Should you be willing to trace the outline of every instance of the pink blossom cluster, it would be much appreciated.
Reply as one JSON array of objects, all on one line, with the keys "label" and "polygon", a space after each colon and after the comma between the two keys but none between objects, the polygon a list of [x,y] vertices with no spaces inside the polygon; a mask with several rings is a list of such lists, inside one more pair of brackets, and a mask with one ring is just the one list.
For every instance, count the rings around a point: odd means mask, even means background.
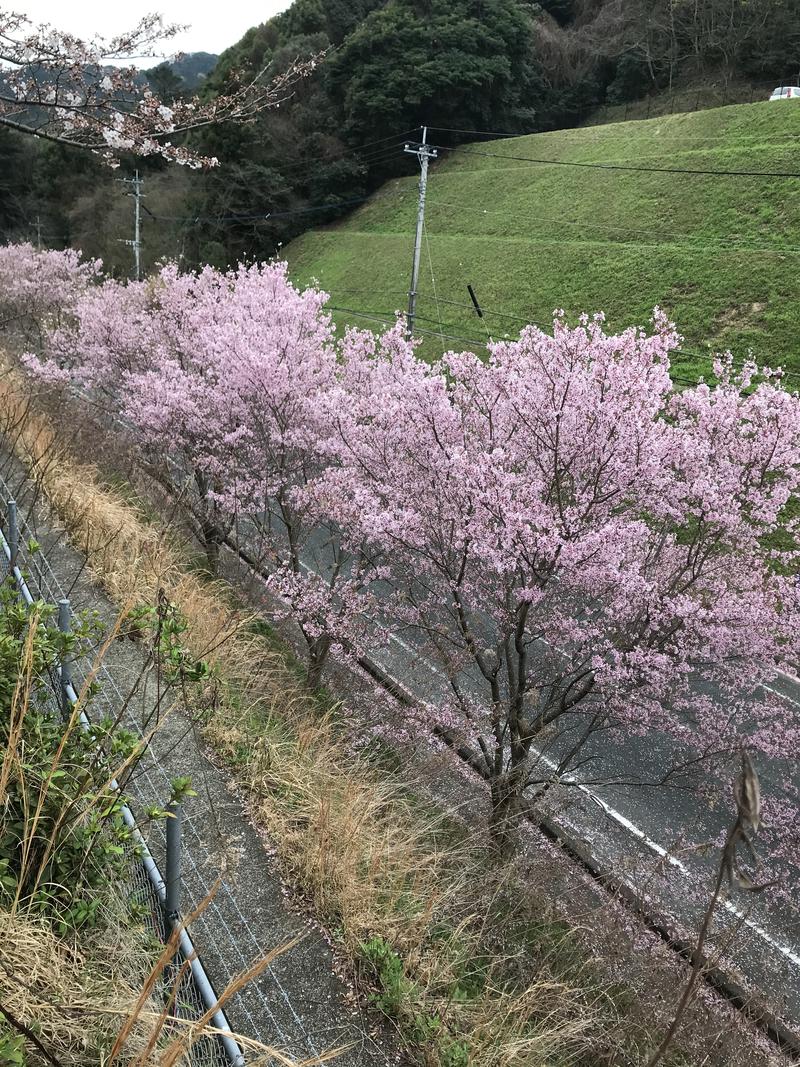
[{"label": "pink blossom cluster", "polygon": [[182,275],[172,266],[147,283],[95,286],[76,301],[70,323],[52,332],[41,374],[69,379],[97,395],[125,424],[149,464],[170,456],[170,478],[192,488],[192,505],[201,533],[223,540],[234,528],[273,573],[272,585],[297,619],[319,672],[330,649],[363,649],[374,626],[388,627],[437,666],[448,690],[432,720],[483,759],[498,820],[510,817],[527,787],[580,766],[587,745],[612,734],[667,735],[681,759],[703,755],[713,767],[744,743],[762,760],[790,761],[800,742],[800,725],[792,708],[768,687],[776,668],[800,659],[797,526],[791,505],[800,479],[800,400],[771,372],[720,360],[713,381],[676,392],[670,378],[670,355],[681,339],[659,310],[650,329],[606,333],[601,316],[570,326],[558,316],[550,333],[529,325],[516,340],[489,344],[487,356],[453,352],[431,365],[419,359],[401,321],[382,336],[356,329],[337,336],[325,309],[326,293],[292,286],[282,263]]},{"label": "pink blossom cluster", "polygon": [[102,265],[101,260],[84,260],[79,252],[69,249],[65,251],[39,251],[30,243],[0,244],[0,327],[54,326],[100,276]]},{"label": "pink blossom cluster", "polygon": [[217,569],[221,546],[244,525],[259,571],[270,574],[270,587],[292,608],[308,647],[313,677],[318,677],[329,654],[346,648],[351,656],[361,648],[369,595],[360,577],[360,565],[352,554],[342,559],[336,532],[319,519],[303,490],[321,473],[325,461],[318,445],[329,436],[328,411],[320,401],[334,390],[338,374],[338,352],[330,319],[323,309],[327,297],[313,288],[301,292],[288,282],[285,264],[261,264],[223,273],[208,267],[196,274],[182,274],[172,265],[147,282],[122,284],[110,279],[84,292],[69,323],[50,332],[44,360],[29,354],[24,360],[37,377],[52,384],[69,382],[83,389],[129,438],[153,474],[189,503],[189,518],[206,549],[211,567]]}]

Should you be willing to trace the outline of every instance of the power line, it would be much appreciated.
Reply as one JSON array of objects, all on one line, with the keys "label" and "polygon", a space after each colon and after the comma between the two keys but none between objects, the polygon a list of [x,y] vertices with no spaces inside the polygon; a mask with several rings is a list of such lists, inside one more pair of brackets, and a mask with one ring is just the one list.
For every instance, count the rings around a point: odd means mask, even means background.
[{"label": "power line", "polygon": [[444,337],[442,333],[442,328],[441,313],[438,300],[436,285],[430,248],[430,243],[428,238],[427,229],[423,221],[423,231],[426,247],[429,265],[431,281],[434,299],[436,306],[436,310],[440,336],[444,342]]},{"label": "power line", "polygon": [[[526,316],[513,314],[498,310],[481,302],[481,309],[485,315],[512,320],[523,324],[536,326],[545,331],[552,329],[552,322],[546,323]],[[400,290],[374,290],[342,288],[326,286],[322,283],[322,290],[335,293],[376,296],[406,296],[405,292]],[[371,318],[377,321],[391,321],[396,313],[363,312],[350,308],[345,308],[328,305],[329,309]],[[705,350],[693,348],[680,347],[674,351],[676,356],[694,356],[711,361],[717,352],[716,348]],[[459,330],[458,324],[444,323],[438,318],[417,314],[416,318],[421,321],[430,323],[437,328],[435,332],[439,334],[439,329]],[[474,313],[473,305],[445,298],[437,295],[434,302],[464,309]],[[450,333],[442,335],[448,339],[465,341],[485,347],[487,340]],[[800,380],[800,372],[784,369],[782,377]],[[673,380],[694,386],[697,382],[673,373]],[[434,300],[424,294],[420,294],[419,300]]]},{"label": "power line", "polygon": [[[389,149],[395,149],[402,143],[404,138],[420,129],[415,127],[360,146],[344,146],[342,150],[327,154],[320,153],[312,157],[285,164],[280,167],[280,174],[290,176],[293,180],[297,176],[292,172],[299,171],[312,171],[328,163],[337,162],[359,154],[359,162],[365,162],[370,164],[381,161],[380,157]],[[363,150],[393,140],[394,145],[385,145],[363,155]]]},{"label": "power line", "polygon": [[[372,312],[365,312],[355,309],[328,304],[326,310],[354,315],[357,317],[381,323],[388,326],[395,322],[397,312],[390,313]],[[440,334],[439,330],[432,329],[427,332],[448,340],[460,341],[486,348],[486,340],[462,335]],[[430,322],[435,326],[437,321],[424,316],[415,316],[419,320]]]},{"label": "power line", "polygon": [[363,197],[328,204],[316,205],[280,211],[269,211],[247,215],[242,214],[226,215],[166,216],[158,215],[148,211],[149,215],[155,220],[163,221],[193,223],[208,222],[243,222],[262,221],[292,215],[328,210],[340,206],[347,206],[362,203],[371,197]]},{"label": "power line", "polygon": [[[455,334],[441,332],[442,324],[424,316],[416,315],[417,321],[424,321],[432,323],[432,327],[427,331],[428,335],[438,337],[444,340],[461,341],[484,349],[491,343],[491,339],[482,339]],[[376,322],[389,326],[396,315],[388,313],[382,314],[378,312],[372,313],[359,311],[355,309],[331,305],[327,305],[328,310],[354,315],[365,320]],[[689,386],[696,386],[698,381],[674,374],[670,376],[673,382]],[[424,340],[424,332],[422,336]]]},{"label": "power line", "polygon": [[[525,316],[516,315],[496,310],[481,303],[481,309],[484,315],[503,318],[529,325],[533,325],[545,331],[549,331],[552,327],[552,322],[548,324]],[[674,351],[678,355],[696,356],[711,361],[717,353],[717,349],[709,349],[705,350],[693,348],[687,348],[682,346]],[[475,307],[471,304],[448,300],[438,295],[436,303],[444,303],[473,312]],[[783,377],[800,379],[800,372],[783,369]],[[452,324],[444,324],[450,328]],[[427,299],[424,295],[420,299]]]},{"label": "power line", "polygon": [[[550,329],[552,325],[552,319],[548,324],[526,316],[508,313],[488,307],[481,301],[481,308],[484,313],[503,318],[511,319],[526,324],[536,325],[543,329]],[[376,290],[330,287],[320,282],[322,290],[357,295],[384,296],[403,296],[407,294],[400,290]],[[439,304],[445,304],[465,309],[473,313],[475,308],[472,304],[445,298],[438,294],[436,299]],[[429,298],[424,294],[420,294],[420,299],[424,300]]]},{"label": "power line", "polygon": [[429,126],[428,129],[440,132],[454,133],[460,135],[465,135],[486,136],[501,139],[517,139],[523,137],[535,136],[540,133],[549,131],[535,131],[531,133],[516,133],[492,131],[483,131],[456,129]]},{"label": "power line", "polygon": [[384,143],[391,140],[401,140],[420,128],[418,125],[395,134],[394,133],[382,138],[356,146],[349,146],[347,150],[351,152],[360,151],[371,146]]},{"label": "power line", "polygon": [[370,201],[374,202],[379,200],[395,198],[404,194],[395,191],[377,196],[372,195],[291,209],[286,209],[279,211],[264,211],[252,214],[215,215],[165,216],[155,214],[144,208],[153,219],[160,221],[191,223],[210,222],[238,222],[261,221],[277,218],[320,211],[332,210],[339,207],[356,205]]},{"label": "power line", "polygon": [[800,248],[769,248],[746,245],[705,245],[698,243],[683,243],[672,241],[650,241],[601,238],[590,234],[584,239],[576,238],[564,241],[557,236],[541,235],[534,237],[523,237],[507,234],[483,234],[433,231],[433,236],[453,240],[465,239],[507,241],[517,244],[531,245],[554,244],[563,247],[592,245],[625,248],[658,249],[672,250],[688,254],[741,255],[739,254],[790,256],[800,255]]},{"label": "power line", "polygon": [[[395,158],[397,148],[404,146],[402,138],[416,131],[418,126],[361,145],[347,148],[330,156],[322,156],[282,167],[280,171],[281,176],[288,171],[318,169],[321,164],[343,160],[373,146],[383,146],[358,159],[358,163],[364,163],[371,166],[389,159]],[[379,199],[370,196],[339,201],[331,204],[314,205],[305,208],[289,209],[278,212],[272,211],[249,215],[245,214],[178,216],[160,216],[148,211],[149,216],[159,221],[194,223],[205,222],[251,222],[262,221],[268,217],[272,218],[344,206],[356,205],[370,199]],[[291,181],[297,181],[297,175],[290,175]]]},{"label": "power line", "polygon": [[286,164],[281,168],[281,172],[297,169],[309,170],[319,166],[320,164],[345,158],[377,145],[381,145],[389,141],[399,142],[419,129],[419,126],[410,129],[391,134],[386,137],[355,146],[345,146],[330,155],[320,155],[293,163]]},{"label": "power line", "polygon": [[[349,157],[359,164],[374,165],[389,159],[395,159],[398,148],[402,147],[405,141],[397,138],[390,144],[363,155],[347,154],[339,156],[325,157],[320,157],[305,169],[315,172],[319,170],[320,165],[342,162]],[[298,180],[296,175],[287,175],[293,181]]]},{"label": "power line", "polygon": [[598,162],[557,160],[513,155],[491,153],[459,146],[452,147],[440,145],[435,145],[440,151],[456,152],[472,156],[531,163],[536,165],[570,167],[629,172],[699,176],[732,177],[787,178],[800,178],[800,172],[782,172],[768,171],[703,169],[699,168],[653,167]]},{"label": "power line", "polygon": [[[505,133],[493,131],[478,131],[431,127],[428,128],[442,132],[468,135],[491,136],[500,139],[519,140],[537,137],[554,137],[561,143],[608,142],[617,136],[614,122],[592,126],[533,131],[526,133]],[[671,132],[662,130],[664,123],[670,123],[672,115],[653,116],[653,122],[659,122],[659,130],[651,136],[659,141],[673,139],[684,141],[697,141],[704,145],[711,141],[731,141],[730,133],[708,134],[691,134],[683,130]],[[763,134],[749,135],[737,134],[737,146],[747,142],[758,144],[782,146],[793,146],[796,137],[792,134],[778,135],[765,140]],[[646,137],[647,133],[643,132],[642,136]]]}]

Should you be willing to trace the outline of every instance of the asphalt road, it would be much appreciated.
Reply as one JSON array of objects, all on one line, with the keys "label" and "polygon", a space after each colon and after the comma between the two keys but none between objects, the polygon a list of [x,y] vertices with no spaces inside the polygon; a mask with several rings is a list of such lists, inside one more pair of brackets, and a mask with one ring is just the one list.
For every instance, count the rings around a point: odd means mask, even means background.
[{"label": "asphalt road", "polygon": [[[655,784],[670,770],[696,754],[662,732],[651,731],[644,735],[599,733],[591,740],[585,753],[592,760],[571,780],[550,792],[545,809],[561,825],[588,846],[593,856],[646,900],[650,909],[673,920],[677,933],[697,930],[719,860],[719,848],[698,851],[688,843],[717,842],[729,829],[735,815],[731,789],[730,800],[711,808],[703,790],[705,770],[701,765],[676,776],[670,785]],[[712,943],[724,959],[724,966],[748,988],[766,998],[774,1012],[800,1033],[800,909],[800,855],[796,885],[785,887],[780,899],[734,890],[720,905]],[[413,634],[391,634],[388,640],[369,649],[369,658],[412,696],[434,703],[450,696],[449,682],[440,665]],[[786,761],[757,760],[763,795],[783,797],[787,771],[797,781],[797,761],[793,753]],[[323,536],[311,538],[303,562],[308,571],[326,572],[330,559]],[[769,686],[800,713],[800,679],[783,673]],[[570,743],[566,732],[539,753],[544,778]],[[481,679],[467,672],[461,683],[478,695],[485,693]]]}]

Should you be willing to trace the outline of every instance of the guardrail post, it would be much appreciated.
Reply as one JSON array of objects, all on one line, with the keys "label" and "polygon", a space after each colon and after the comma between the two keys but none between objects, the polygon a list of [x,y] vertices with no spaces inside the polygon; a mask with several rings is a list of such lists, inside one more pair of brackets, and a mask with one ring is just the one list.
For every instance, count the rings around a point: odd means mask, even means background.
[{"label": "guardrail post", "polygon": [[166,820],[166,853],[165,900],[164,904],[167,923],[170,928],[179,921],[181,906],[181,852],[183,809],[182,803],[170,803],[167,809],[169,816]]},{"label": "guardrail post", "polygon": [[[72,655],[66,651],[61,655],[60,670],[60,677],[64,714],[68,713],[70,703],[67,693],[67,687],[72,684]],[[64,598],[58,601],[58,626],[61,633],[68,636],[71,632],[71,615],[70,602],[68,598]]]},{"label": "guardrail post", "polygon": [[8,528],[8,541],[10,552],[10,561],[9,565],[12,575],[14,569],[17,565],[17,561],[19,549],[19,535],[17,509],[17,505],[14,499],[7,500]]}]

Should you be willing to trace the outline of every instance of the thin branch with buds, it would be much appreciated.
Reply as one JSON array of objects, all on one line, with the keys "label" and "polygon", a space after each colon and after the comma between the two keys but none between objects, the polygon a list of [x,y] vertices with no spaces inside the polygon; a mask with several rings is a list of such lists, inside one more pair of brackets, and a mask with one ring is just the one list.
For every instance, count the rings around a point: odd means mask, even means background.
[{"label": "thin branch with buds", "polygon": [[746,751],[741,751],[742,768],[734,783],[734,794],[737,810],[737,814],[722,851],[714,887],[700,927],[697,944],[692,956],[691,972],[675,1012],[673,1019],[660,1044],[647,1063],[645,1067],[657,1067],[676,1036],[683,1017],[693,998],[697,983],[702,973],[704,958],[703,951],[726,880],[729,888],[735,886],[749,892],[759,892],[767,888],[769,883],[756,885],[741,871],[737,850],[743,843],[754,860],[755,852],[750,835],[758,831],[761,815],[761,798],[759,780],[752,762]]},{"label": "thin branch with buds", "polygon": [[141,73],[131,63],[132,59],[156,54],[156,46],[170,40],[184,27],[164,24],[159,15],[146,15],[132,31],[106,41],[98,37],[88,42],[46,25],[34,27],[26,17],[0,9],[0,62],[5,67],[0,78],[0,125],[15,131],[98,154],[112,167],[119,166],[119,155],[156,156],[193,168],[215,167],[219,161],[171,140],[195,129],[223,122],[250,124],[265,110],[276,108],[290,97],[294,84],[314,70],[319,57],[295,60],[285,71],[270,79],[265,71],[245,78],[229,77],[230,90],[203,101],[198,97],[166,103],[141,82]]}]

